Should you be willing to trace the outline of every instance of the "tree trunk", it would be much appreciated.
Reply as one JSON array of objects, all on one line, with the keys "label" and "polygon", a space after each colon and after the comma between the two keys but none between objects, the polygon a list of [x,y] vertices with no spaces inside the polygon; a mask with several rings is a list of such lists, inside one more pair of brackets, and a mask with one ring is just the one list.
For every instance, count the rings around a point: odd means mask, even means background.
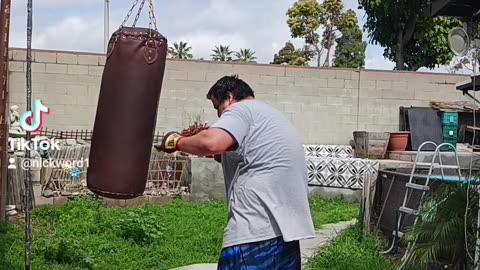
[{"label": "tree trunk", "polygon": [[[406,70],[405,63],[405,58],[404,60],[405,54],[404,49],[407,45],[413,36],[414,31],[416,26],[417,16],[415,16],[417,15],[409,17],[405,30],[406,31],[400,30],[398,31],[397,36],[396,60],[396,69],[399,70]],[[419,67],[415,69],[418,71]]]},{"label": "tree trunk", "polygon": [[317,67],[320,67],[321,61],[321,57],[323,53],[322,50],[323,52],[323,47],[321,48],[319,48],[318,43],[316,44],[314,44],[315,50],[317,54]]},{"label": "tree trunk", "polygon": [[328,31],[327,38],[328,36],[326,45],[327,53],[326,58],[323,66],[325,67],[329,67],[330,65],[329,60],[330,62],[330,55],[331,49],[333,45],[332,43],[333,35],[333,26],[334,25],[330,24],[327,31]]},{"label": "tree trunk", "polygon": [[403,36],[403,31],[400,30],[397,34],[397,38],[396,53],[395,51],[396,57],[395,55],[396,61],[396,69],[399,70],[405,70],[404,55],[404,53],[403,48],[404,48],[403,43],[404,45]]},{"label": "tree trunk", "polygon": [[330,52],[330,48],[328,48],[327,51],[327,53],[325,61],[323,65],[323,67],[329,67],[329,60]]}]

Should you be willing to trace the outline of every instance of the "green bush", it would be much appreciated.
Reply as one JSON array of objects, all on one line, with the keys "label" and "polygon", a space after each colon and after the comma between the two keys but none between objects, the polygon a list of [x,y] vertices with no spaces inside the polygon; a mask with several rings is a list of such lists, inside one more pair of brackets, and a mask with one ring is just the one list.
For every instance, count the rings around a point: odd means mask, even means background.
[{"label": "green bush", "polygon": [[120,236],[125,239],[129,239],[133,241],[138,244],[152,243],[161,238],[164,234],[165,228],[161,225],[161,221],[158,215],[156,215],[152,212],[145,208],[134,208],[128,210],[122,218],[118,221],[118,225],[116,227]]}]

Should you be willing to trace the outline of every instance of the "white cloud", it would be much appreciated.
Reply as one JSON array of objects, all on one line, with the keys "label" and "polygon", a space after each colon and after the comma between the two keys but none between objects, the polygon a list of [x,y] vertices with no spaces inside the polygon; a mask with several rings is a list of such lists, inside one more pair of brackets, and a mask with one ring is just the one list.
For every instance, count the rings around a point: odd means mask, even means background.
[{"label": "white cloud", "polygon": [[209,59],[213,48],[217,45],[230,45],[231,50],[238,50],[242,48],[249,48],[255,51],[259,62],[268,63],[273,60],[273,56],[288,40],[292,40],[296,46],[303,44],[298,40],[291,38],[289,29],[286,23],[286,11],[293,1],[262,1],[258,2],[250,0],[244,1],[234,1],[230,0],[222,1],[211,1],[199,11],[193,11],[189,12],[191,8],[183,9],[172,8],[183,11],[174,16],[159,20],[164,27],[164,31],[170,43],[181,41],[187,41],[192,48],[195,57]]},{"label": "white cloud", "polygon": [[74,50],[78,48],[87,51],[97,51],[102,48],[103,32],[99,31],[92,31],[92,29],[103,29],[103,21],[96,20],[90,21],[85,20],[79,17],[67,17],[57,24],[48,26],[45,30],[35,35],[32,41],[32,47],[58,50],[65,49]]},{"label": "white cloud", "polygon": [[380,56],[376,56],[369,58],[368,57],[365,61],[365,66],[369,69],[391,70],[395,67],[395,63],[390,61],[389,60],[384,58],[382,55],[378,55]]}]

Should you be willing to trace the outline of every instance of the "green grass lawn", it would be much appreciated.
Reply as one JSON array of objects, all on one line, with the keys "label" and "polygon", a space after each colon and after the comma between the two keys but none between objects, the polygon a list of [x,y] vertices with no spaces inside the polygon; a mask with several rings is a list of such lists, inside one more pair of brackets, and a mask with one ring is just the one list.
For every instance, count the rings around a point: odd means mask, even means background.
[{"label": "green grass lawn", "polygon": [[[33,211],[31,226],[32,230],[31,259],[32,269],[70,269],[167,269],[195,263],[217,262],[222,243],[223,231],[226,221],[226,204],[222,202],[212,202],[199,204],[177,200],[170,203],[131,208],[105,208],[90,200],[71,200],[62,208],[48,207]],[[24,226],[12,223],[0,224],[0,269],[24,269]],[[344,202],[340,200],[326,200],[313,196],[310,201],[312,215],[316,229],[324,224],[350,220],[358,216],[358,204]]]},{"label": "green grass lawn", "polygon": [[326,270],[386,270],[390,269],[394,266],[393,262],[380,254],[382,248],[380,239],[373,236],[363,236],[360,227],[355,225],[344,230],[333,240],[318,250],[314,256],[309,260],[305,269]]}]

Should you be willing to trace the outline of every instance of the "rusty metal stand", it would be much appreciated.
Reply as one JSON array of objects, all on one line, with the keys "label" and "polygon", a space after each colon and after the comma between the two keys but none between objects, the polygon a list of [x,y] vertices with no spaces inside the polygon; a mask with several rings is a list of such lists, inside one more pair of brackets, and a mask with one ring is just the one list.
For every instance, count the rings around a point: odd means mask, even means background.
[{"label": "rusty metal stand", "polygon": [[0,74],[1,78],[0,85],[0,90],[1,94],[0,99],[0,164],[1,171],[0,180],[0,221],[6,221],[7,190],[7,178],[8,156],[8,151],[7,147],[8,139],[8,117],[6,117],[8,100],[8,72],[9,36],[10,22],[11,0],[1,0],[0,9]]}]

